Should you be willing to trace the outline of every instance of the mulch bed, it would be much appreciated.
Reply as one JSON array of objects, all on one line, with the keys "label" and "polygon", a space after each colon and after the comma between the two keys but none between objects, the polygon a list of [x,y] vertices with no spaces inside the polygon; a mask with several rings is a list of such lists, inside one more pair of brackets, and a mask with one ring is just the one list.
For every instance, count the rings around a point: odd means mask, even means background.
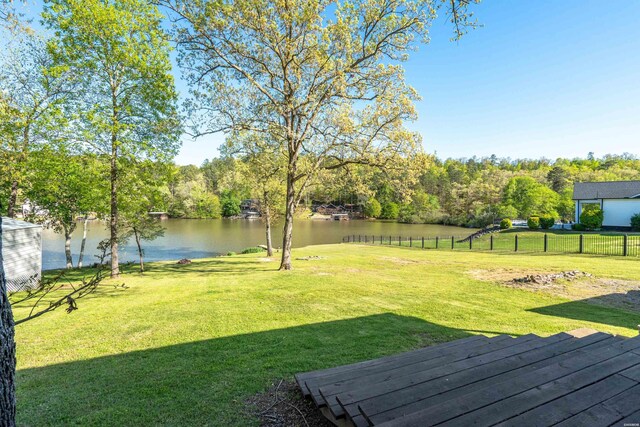
[{"label": "mulch bed", "polygon": [[247,410],[252,415],[257,416],[260,420],[260,425],[264,427],[286,427],[293,426],[316,427],[331,427],[333,426],[309,400],[305,400],[294,381],[278,380],[273,382],[269,389],[265,392],[257,394],[246,401]]}]

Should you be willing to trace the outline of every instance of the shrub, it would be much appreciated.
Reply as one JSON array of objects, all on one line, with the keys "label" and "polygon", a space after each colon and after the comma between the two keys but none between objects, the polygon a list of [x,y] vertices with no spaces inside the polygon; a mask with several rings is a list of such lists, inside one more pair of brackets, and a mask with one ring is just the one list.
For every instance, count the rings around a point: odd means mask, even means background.
[{"label": "shrub", "polygon": [[230,251],[228,252],[227,252],[226,256],[232,256],[236,255],[236,252]]},{"label": "shrub", "polygon": [[527,221],[528,228],[534,230],[539,229],[540,227],[540,218],[536,216],[531,216]]},{"label": "shrub", "polygon": [[380,218],[385,219],[397,219],[399,214],[399,205],[393,202],[389,202],[382,205]]},{"label": "shrub", "polygon": [[512,222],[509,218],[505,218],[501,220],[500,225],[500,229],[504,230],[512,228]]},{"label": "shrub", "polygon": [[585,231],[586,228],[585,228],[583,224],[578,223],[574,223],[571,225],[571,229],[575,231]]},{"label": "shrub", "polygon": [[373,218],[377,218],[381,215],[382,209],[381,205],[378,200],[372,197],[368,199],[364,206],[364,213],[366,217]]},{"label": "shrub", "polygon": [[224,191],[221,195],[219,201],[221,206],[221,210],[222,216],[227,217],[235,216],[241,213],[240,205],[242,201],[232,192],[228,191]]},{"label": "shrub", "polygon": [[540,223],[540,227],[543,229],[549,229],[553,227],[555,223],[555,219],[553,216],[549,215],[544,215],[539,218]]},{"label": "shrub", "polygon": [[635,231],[640,231],[640,213],[638,213],[632,216],[630,221],[632,230]]},{"label": "shrub", "polygon": [[257,253],[265,251],[265,249],[260,247],[256,247],[258,246],[254,247],[249,247],[244,249],[241,253],[242,254],[248,254]]},{"label": "shrub", "polygon": [[583,211],[580,216],[580,223],[588,230],[593,230],[598,229],[602,227],[603,217],[603,211],[599,208],[590,208]]}]

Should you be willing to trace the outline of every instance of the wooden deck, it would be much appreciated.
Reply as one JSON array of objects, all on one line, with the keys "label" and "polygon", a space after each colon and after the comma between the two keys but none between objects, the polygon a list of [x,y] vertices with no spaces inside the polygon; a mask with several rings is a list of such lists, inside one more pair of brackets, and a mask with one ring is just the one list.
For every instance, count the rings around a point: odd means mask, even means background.
[{"label": "wooden deck", "polygon": [[493,426],[604,426],[640,423],[640,337],[627,339],[593,331],[563,333],[544,338],[531,334],[514,338],[504,335],[488,338],[480,335],[383,358],[296,375],[296,379],[303,393],[314,401],[328,419],[339,426]]}]

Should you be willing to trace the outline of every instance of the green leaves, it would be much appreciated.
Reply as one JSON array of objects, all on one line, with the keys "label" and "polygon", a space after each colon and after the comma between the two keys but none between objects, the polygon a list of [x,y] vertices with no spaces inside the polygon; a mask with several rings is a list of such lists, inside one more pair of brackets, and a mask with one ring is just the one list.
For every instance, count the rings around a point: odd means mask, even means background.
[{"label": "green leaves", "polygon": [[75,113],[85,149],[110,154],[115,145],[122,155],[162,159],[172,158],[177,152],[181,130],[176,104],[177,98],[169,58],[170,49],[167,35],[160,26],[161,16],[156,7],[143,0],[121,0],[110,2],[95,0],[47,0],[43,14],[44,24],[56,34],[48,46],[55,59],[55,65],[69,68],[77,78],[80,90],[72,106]]}]

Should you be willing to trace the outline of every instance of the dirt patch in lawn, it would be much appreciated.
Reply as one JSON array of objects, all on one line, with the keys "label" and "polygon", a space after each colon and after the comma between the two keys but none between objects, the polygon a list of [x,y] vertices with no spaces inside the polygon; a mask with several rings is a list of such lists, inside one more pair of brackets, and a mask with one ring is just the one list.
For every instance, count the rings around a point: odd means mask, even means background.
[{"label": "dirt patch in lawn", "polygon": [[399,265],[405,265],[424,264],[428,262],[423,261],[410,259],[395,257],[382,256],[380,259],[381,260],[393,263]]},{"label": "dirt patch in lawn", "polygon": [[292,381],[279,380],[274,382],[266,392],[257,394],[246,401],[247,410],[252,415],[257,416],[260,420],[260,425],[264,427],[287,427],[291,426],[318,427],[330,427],[334,426],[321,413],[310,400],[304,399],[301,392],[296,383]]},{"label": "dirt patch in lawn", "polygon": [[472,270],[467,273],[476,279],[494,282],[504,286],[538,292],[544,292],[559,296],[576,301],[583,301],[588,303],[640,312],[640,281],[595,277],[586,272],[576,271],[559,272],[527,271],[513,269],[498,269],[494,270]]}]

